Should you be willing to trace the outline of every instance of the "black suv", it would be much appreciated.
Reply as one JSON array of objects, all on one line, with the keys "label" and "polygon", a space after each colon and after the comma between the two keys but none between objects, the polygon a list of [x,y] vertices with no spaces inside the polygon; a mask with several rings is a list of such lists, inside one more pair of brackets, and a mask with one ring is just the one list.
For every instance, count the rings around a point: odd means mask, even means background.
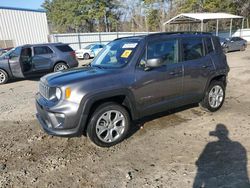
[{"label": "black suv", "polygon": [[0,56],[0,85],[7,83],[9,79],[16,78],[25,78],[37,76],[48,73],[54,71],[54,72],[64,70],[69,68],[78,67],[78,62],[76,58],[74,50],[67,44],[59,43],[46,43],[44,44],[39,44],[25,45],[16,47],[5,53]]},{"label": "black suv", "polygon": [[203,33],[157,33],[148,35],[123,38],[118,39],[111,42],[103,49],[88,67],[84,67],[70,71],[64,71],[47,75],[41,78],[40,83],[40,89],[36,96],[37,117],[44,130],[50,134],[63,136],[82,135],[85,131],[90,139],[96,144],[103,147],[107,147],[116,144],[125,138],[131,125],[132,121],[142,119],[140,118],[171,109],[190,104],[200,103],[205,108],[212,112],[220,109],[223,104],[225,97],[225,91],[229,69],[226,58],[223,52],[218,38],[209,34]]}]

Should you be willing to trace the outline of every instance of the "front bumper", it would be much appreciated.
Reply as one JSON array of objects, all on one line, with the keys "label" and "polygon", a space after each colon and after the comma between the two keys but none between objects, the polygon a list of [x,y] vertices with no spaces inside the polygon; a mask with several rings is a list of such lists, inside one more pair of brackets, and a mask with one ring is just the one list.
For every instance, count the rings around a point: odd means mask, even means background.
[{"label": "front bumper", "polygon": [[47,101],[39,94],[37,94],[36,97],[36,106],[37,112],[36,116],[44,131],[51,135],[60,136],[79,136],[83,134],[84,125],[82,125],[82,120],[86,121],[87,117],[84,115],[77,115],[79,114],[78,110],[78,106],[75,104],[65,104],[65,102],[56,105],[52,105]]}]

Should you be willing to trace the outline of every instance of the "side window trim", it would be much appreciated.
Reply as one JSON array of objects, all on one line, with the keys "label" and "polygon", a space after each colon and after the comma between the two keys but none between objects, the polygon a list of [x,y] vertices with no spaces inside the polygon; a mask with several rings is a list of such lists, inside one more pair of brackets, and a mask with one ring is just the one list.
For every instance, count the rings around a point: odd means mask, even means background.
[{"label": "side window trim", "polygon": [[222,49],[221,50],[221,46],[219,40],[220,39],[218,39],[215,37],[210,38],[212,39],[212,43],[214,48],[214,53],[216,54],[220,53]]},{"label": "side window trim", "polygon": [[215,47],[213,38],[211,37],[210,39],[212,44],[213,50],[214,53],[215,51]]},{"label": "side window trim", "polygon": [[53,49],[49,46],[46,46],[53,52],[49,54],[54,54],[55,53]]},{"label": "side window trim", "polygon": [[[205,37],[204,40],[205,38],[206,51],[206,55],[212,53],[216,52],[215,51],[215,47],[213,42],[212,37]],[[209,53],[208,44],[208,39],[210,42],[212,47],[212,51],[210,52]]]},{"label": "side window trim", "polygon": [[202,49],[203,47],[202,52],[202,57],[206,56],[207,55],[206,52],[206,42],[204,37],[202,37]]}]

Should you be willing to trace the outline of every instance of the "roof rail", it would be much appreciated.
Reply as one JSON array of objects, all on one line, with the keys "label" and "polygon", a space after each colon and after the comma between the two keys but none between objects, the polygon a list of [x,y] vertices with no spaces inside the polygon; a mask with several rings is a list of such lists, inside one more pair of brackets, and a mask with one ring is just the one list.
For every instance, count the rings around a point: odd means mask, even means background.
[{"label": "roof rail", "polygon": [[201,34],[214,35],[210,32],[206,32],[192,31],[178,31],[176,32],[163,32],[148,34],[149,35],[162,35],[160,34],[165,35],[181,34],[198,34],[196,35]]}]

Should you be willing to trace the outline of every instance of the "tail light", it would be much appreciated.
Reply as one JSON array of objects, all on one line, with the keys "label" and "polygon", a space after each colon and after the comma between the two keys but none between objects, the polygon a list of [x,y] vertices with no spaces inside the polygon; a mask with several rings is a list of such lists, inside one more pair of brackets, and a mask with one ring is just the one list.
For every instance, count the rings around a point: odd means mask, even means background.
[{"label": "tail light", "polygon": [[71,56],[74,58],[76,58],[76,54],[75,51],[71,51],[70,53],[70,57]]}]

